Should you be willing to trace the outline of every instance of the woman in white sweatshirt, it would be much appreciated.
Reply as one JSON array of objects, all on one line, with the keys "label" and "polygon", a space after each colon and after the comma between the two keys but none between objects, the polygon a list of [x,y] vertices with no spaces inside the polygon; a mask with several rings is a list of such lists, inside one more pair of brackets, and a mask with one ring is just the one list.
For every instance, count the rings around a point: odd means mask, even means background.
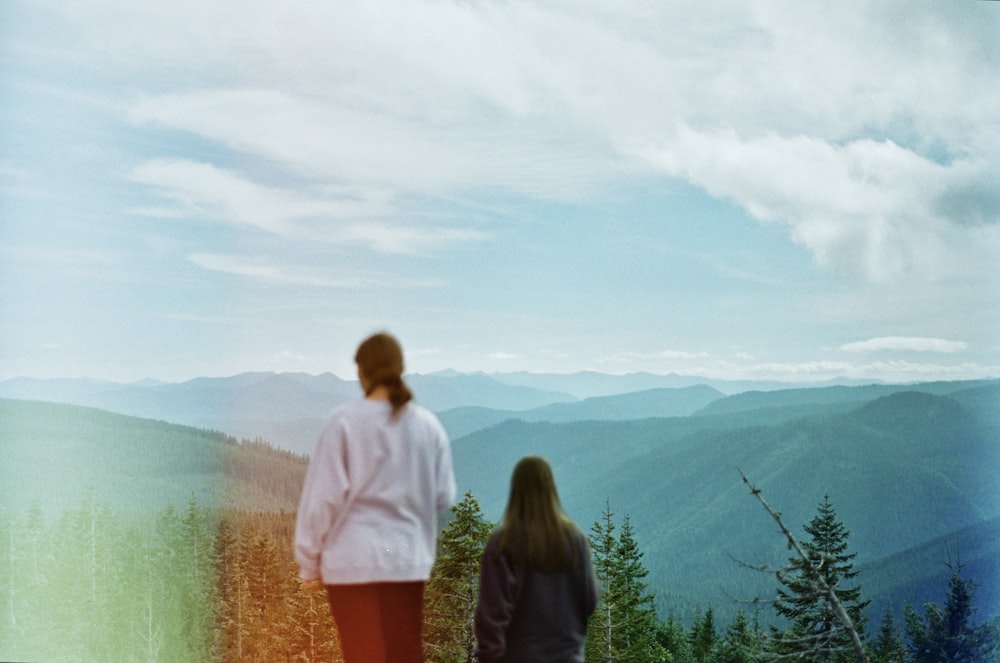
[{"label": "woman in white sweatshirt", "polygon": [[423,660],[421,635],[423,594],[434,560],[438,514],[454,502],[456,490],[449,439],[435,415],[411,401],[413,396],[403,379],[403,349],[392,336],[381,332],[365,340],[354,355],[365,398],[335,408],[321,434],[309,465],[298,510],[295,537],[295,553],[304,587],[310,590],[325,584],[345,663],[419,663]]}]

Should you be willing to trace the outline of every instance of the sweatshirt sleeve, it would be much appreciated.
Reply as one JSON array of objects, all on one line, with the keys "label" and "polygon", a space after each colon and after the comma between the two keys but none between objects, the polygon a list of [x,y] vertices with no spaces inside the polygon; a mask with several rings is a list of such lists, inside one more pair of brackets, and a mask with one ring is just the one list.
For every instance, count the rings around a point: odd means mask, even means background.
[{"label": "sweatshirt sleeve", "polygon": [[297,514],[294,546],[295,558],[300,568],[299,577],[305,580],[320,579],[320,560],[325,540],[345,509],[350,486],[348,474],[346,440],[342,426],[332,419],[321,434],[307,470]]},{"label": "sweatshirt sleeve", "polygon": [[478,644],[475,652],[479,661],[486,663],[496,660],[503,656],[506,650],[506,636],[516,602],[516,575],[508,557],[497,552],[498,537],[496,533],[489,539],[482,559],[478,602],[475,617],[475,631]]}]

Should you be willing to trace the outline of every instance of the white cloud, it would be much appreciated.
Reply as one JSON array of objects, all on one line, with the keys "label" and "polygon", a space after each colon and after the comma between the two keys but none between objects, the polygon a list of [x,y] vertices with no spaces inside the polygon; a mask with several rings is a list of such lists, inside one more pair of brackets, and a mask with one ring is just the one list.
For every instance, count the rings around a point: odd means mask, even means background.
[{"label": "white cloud", "polygon": [[[762,361],[747,353],[731,353],[725,356],[709,353],[667,353],[621,352],[596,360],[598,370],[615,372],[646,371],[653,373],[670,373],[724,380],[756,380],[801,383],[825,382],[837,379],[881,381],[895,383],[905,383],[932,380],[961,380],[994,378],[1000,373],[1000,366],[982,364],[971,361],[948,363],[924,361],[894,360],[859,362],[828,359],[793,361]],[[859,347],[842,346],[840,350],[854,352],[888,350],[954,353],[965,349],[965,343],[928,338],[899,338],[885,337],[854,344]]]},{"label": "white cloud", "polygon": [[668,362],[687,362],[709,358],[711,354],[704,352],[695,352],[667,349],[650,352],[624,351],[615,353],[601,358],[599,364],[610,367],[633,365],[662,365],[655,362],[667,361],[670,370],[677,370],[677,365]]},{"label": "white cloud", "polygon": [[345,280],[336,280],[310,271],[274,265],[258,259],[253,259],[243,256],[237,256],[201,253],[188,255],[191,262],[205,269],[233,275],[242,276],[280,285],[300,285],[345,288],[354,288],[366,285],[362,279],[355,277]]},{"label": "white cloud", "polygon": [[487,354],[488,359],[497,360],[507,361],[521,359],[520,355],[514,353],[499,351],[493,352]]},{"label": "white cloud", "polygon": [[[671,174],[699,185],[717,197],[732,199],[759,220],[786,223],[793,238],[810,250],[820,265],[842,273],[879,281],[904,277],[943,278],[982,265],[1000,245],[1000,197],[987,195],[996,176],[982,160],[956,161],[944,166],[890,141],[855,140],[839,146],[820,138],[801,136],[785,137],[770,133],[745,139],[733,130],[703,132],[681,125],[669,147],[642,151],[647,160]],[[985,194],[972,201],[961,193],[970,188]],[[961,233],[970,226],[979,231],[974,245],[972,233]]]},{"label": "white cloud", "polygon": [[[578,259],[590,214],[629,223],[620,201],[602,197],[607,184],[647,208],[663,203],[663,225],[648,235],[668,244],[688,205],[710,208],[677,180],[731,202],[805,248],[824,274],[781,271],[781,282],[730,266],[714,255],[732,255],[731,239],[690,232],[716,271],[741,279],[749,309],[758,291],[776,292],[801,275],[805,316],[825,339],[832,322],[899,331],[931,329],[983,349],[985,331],[995,327],[996,255],[1000,255],[1000,92],[998,18],[992,3],[942,3],[935,0],[846,0],[836,5],[785,0],[675,3],[544,0],[530,2],[409,0],[291,0],[277,6],[222,0],[139,3],[128,0],[15,0],[14,21],[1,27],[15,80],[48,88],[45,99],[88,100],[85,116],[71,103],[61,104],[81,139],[72,145],[43,142],[0,164],[0,195],[56,195],[72,206],[74,193],[40,165],[45,158],[64,164],[72,184],[109,205],[160,220],[141,227],[165,234],[156,251],[157,267],[178,254],[203,268],[268,283],[324,287],[405,287],[412,257],[505,237],[556,243],[537,201],[592,202],[578,229],[558,226],[567,253]],[[732,365],[695,351],[611,356],[607,365],[715,370],[741,376],[826,375],[920,374],[929,364],[756,363],[750,356],[727,356]],[[315,256],[325,251],[355,258],[379,273],[334,273]],[[460,281],[463,256],[455,252],[444,261],[419,263]],[[693,314],[718,327],[718,300]],[[255,257],[226,255],[229,246],[206,245],[221,236]],[[24,113],[34,126],[51,126],[25,101]],[[199,233],[205,223],[226,224],[240,232]],[[115,179],[124,164],[136,164],[126,188]],[[108,248],[118,227],[90,234]],[[86,224],[106,212],[78,204]],[[798,248],[771,243],[777,261]],[[495,260],[516,260],[498,240]],[[101,158],[73,151],[99,144]],[[605,333],[629,338],[641,332],[616,328]],[[779,357],[781,353],[754,347],[754,356]],[[934,370],[977,372],[973,364]],[[46,177],[24,177],[22,162]],[[134,233],[117,240],[136,247]]]},{"label": "white cloud", "polygon": [[391,214],[393,210],[386,200],[372,196],[366,198],[360,197],[319,198],[316,193],[264,186],[252,182],[232,172],[210,164],[181,159],[156,159],[140,163],[130,174],[131,180],[153,186],[162,196],[175,202],[185,211],[252,226],[277,234],[295,234],[295,220],[322,217],[336,219],[374,218]]},{"label": "white cloud", "polygon": [[378,252],[389,254],[409,254],[427,252],[456,244],[483,240],[488,236],[484,233],[473,229],[459,228],[436,227],[425,225],[404,225],[385,222],[363,222],[346,224],[340,235],[341,241],[358,243],[368,245]]},{"label": "white cloud", "polygon": [[253,228],[289,239],[341,244],[365,244],[377,252],[401,254],[426,252],[450,246],[455,243],[482,240],[486,235],[474,229],[441,227],[430,224],[409,225],[388,221],[398,215],[389,197],[377,190],[323,187],[300,189],[270,187],[254,183],[234,173],[212,165],[185,160],[151,160],[138,165],[130,175],[132,180],[149,185],[161,196],[175,205],[166,208],[146,207],[132,210],[161,218],[186,216],[190,218],[216,220],[240,226]]},{"label": "white cloud", "polygon": [[726,360],[718,360],[673,371],[679,374],[730,380],[766,380],[815,383],[841,379],[896,383],[913,383],[931,380],[956,380],[991,379],[1000,374],[1000,367],[968,362],[949,364],[926,362],[894,361],[882,361],[863,363],[834,361],[772,362],[734,362]]},{"label": "white cloud", "polygon": [[206,253],[194,253],[186,256],[190,262],[207,270],[248,278],[277,285],[294,285],[349,289],[392,288],[416,288],[439,287],[443,283],[435,279],[403,278],[388,276],[372,272],[368,274],[354,273],[346,277],[333,277],[328,274],[328,269],[315,268],[299,265],[276,264],[272,258]]},{"label": "white cloud", "polygon": [[304,354],[287,349],[283,349],[273,354],[270,358],[270,364],[283,368],[290,364],[297,365],[304,365],[308,359]]},{"label": "white cloud", "polygon": [[967,348],[967,343],[963,342],[936,338],[918,337],[891,337],[878,337],[842,345],[840,349],[847,352],[864,352],[897,351],[950,353],[961,352]]},{"label": "white cloud", "polygon": [[[279,164],[307,180],[383,188],[397,206],[403,193],[450,197],[499,188],[526,197],[579,197],[624,174],[652,167],[737,203],[759,219],[782,223],[823,267],[848,277],[876,280],[947,278],[982,266],[999,249],[1000,131],[985,119],[1000,115],[995,12],[974,3],[947,6],[931,2],[847,2],[832,6],[782,2],[653,4],[622,6],[612,2],[455,3],[372,0],[332,3],[288,2],[278,14],[222,0],[138,8],[117,0],[97,4],[61,3],[48,6],[77,27],[99,60],[139,71],[160,67],[188,82],[165,92],[152,84],[139,91],[132,119],[187,131],[266,163]],[[368,240],[384,251],[400,251],[377,229]],[[975,238],[962,227],[979,226]]]},{"label": "white cloud", "polygon": [[[444,125],[426,114],[411,116],[399,108],[383,104],[358,106],[355,99],[341,95],[325,97],[279,89],[217,89],[160,95],[139,102],[130,114],[136,123],[154,123],[186,131],[267,162],[278,164],[302,177],[315,181],[347,182],[354,186],[386,188],[394,192],[444,196],[481,187],[508,189],[527,196],[579,197],[604,181],[610,172],[620,168],[610,150],[577,134],[570,134],[558,124],[530,122],[514,116],[477,113]],[[426,99],[426,104],[433,107],[436,100]]]},{"label": "white cloud", "polygon": [[904,383],[931,380],[960,380],[990,378],[995,377],[1000,371],[1000,366],[985,366],[968,362],[950,365],[944,364],[897,361],[860,364],[837,362],[777,363],[748,366],[741,371],[746,378],[754,375],[754,379],[766,379],[769,374],[771,379],[804,380],[830,380],[836,378]]},{"label": "white cloud", "polygon": [[54,198],[54,192],[43,185],[42,180],[36,173],[0,159],[0,195],[14,200],[31,201],[39,201]]}]

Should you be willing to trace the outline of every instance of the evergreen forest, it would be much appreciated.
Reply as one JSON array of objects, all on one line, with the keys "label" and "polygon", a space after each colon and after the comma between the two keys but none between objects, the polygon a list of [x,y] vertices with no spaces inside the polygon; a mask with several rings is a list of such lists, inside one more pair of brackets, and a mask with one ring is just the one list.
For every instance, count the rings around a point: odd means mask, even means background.
[{"label": "evergreen forest", "polygon": [[[0,658],[9,661],[333,661],[341,660],[324,593],[301,590],[290,551],[295,513],[228,510],[202,507],[193,496],[182,508],[167,507],[151,517],[138,518],[116,513],[91,492],[74,508],[52,518],[36,507],[23,513],[0,511],[0,561],[4,569]],[[824,499],[805,528],[804,559],[791,558],[784,568],[765,570],[777,581],[773,597],[745,603],[727,624],[717,619],[711,605],[686,624],[673,613],[660,614],[648,584],[642,549],[627,514],[619,517],[610,504],[589,531],[595,568],[603,589],[601,602],[590,623],[587,662],[682,663],[745,663],[786,660],[862,662],[851,647],[847,630],[817,589],[816,575],[833,588],[872,663],[1000,662],[1000,616],[977,615],[971,603],[978,584],[956,564],[938,602],[921,606],[903,605],[905,620],[898,624],[891,612],[868,614],[864,588],[856,580],[848,528],[838,518],[834,504]],[[467,492],[445,521],[439,540],[439,554],[425,598],[425,655],[434,663],[471,662],[475,646],[473,626],[480,555],[493,525],[485,519],[475,497]]]}]

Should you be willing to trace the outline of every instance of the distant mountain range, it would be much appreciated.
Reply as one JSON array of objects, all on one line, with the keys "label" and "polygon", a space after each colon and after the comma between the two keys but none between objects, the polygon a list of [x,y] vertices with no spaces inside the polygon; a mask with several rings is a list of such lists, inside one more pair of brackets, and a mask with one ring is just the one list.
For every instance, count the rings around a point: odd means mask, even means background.
[{"label": "distant mountain range", "polygon": [[[94,407],[108,411],[216,430],[247,439],[261,437],[276,445],[300,453],[310,453],[325,418],[335,406],[361,396],[357,380],[344,380],[330,373],[311,375],[303,373],[243,373],[227,378],[200,378],[178,383],[147,381],[126,384],[85,379],[42,380],[23,377],[0,382],[0,398],[28,399]],[[453,438],[517,415],[532,420],[620,419],[689,414],[723,394],[708,386],[663,387],[667,384],[691,381],[673,376],[580,374],[582,382],[574,388],[571,376],[512,374],[459,373],[447,371],[428,375],[411,374],[406,377],[420,404],[438,413],[460,410],[443,417]],[[592,392],[625,394],[619,402],[613,396],[589,397]],[[670,398],[667,389],[676,389],[676,399]]]},{"label": "distant mountain range", "polygon": [[[680,384],[675,376],[578,374],[580,386],[567,376],[440,373],[407,377],[422,403],[437,411],[451,434],[460,490],[474,493],[489,520],[501,517],[512,466],[524,454],[543,454],[552,462],[566,510],[587,530],[609,506],[618,523],[628,514],[650,570],[649,582],[664,610],[735,609],[734,599],[771,595],[774,576],[746,570],[740,563],[780,565],[789,556],[778,530],[740,481],[736,467],[743,468],[798,533],[827,494],[849,531],[866,593],[875,600],[869,617],[879,619],[882,606],[942,600],[950,561],[979,583],[979,609],[986,615],[1000,612],[1000,380],[771,389],[727,393],[714,384]],[[237,503],[251,509],[294,509],[306,458],[325,415],[336,404],[359,396],[357,383],[330,375],[251,373],[225,378],[202,378],[183,383],[118,384],[83,380],[10,380],[1,384],[0,440],[5,454],[0,472],[0,504],[7,508],[72,506],[89,489],[119,509],[182,503],[195,494],[202,502]],[[293,453],[235,440],[262,438]],[[633,392],[601,393],[615,388],[634,388]]]},{"label": "distant mountain range", "polygon": [[[198,378],[180,383],[143,382],[127,384],[81,379],[46,380],[21,378],[0,382],[0,398],[30,399],[87,406],[124,414],[221,431],[250,439],[262,437],[276,445],[301,453],[310,453],[325,418],[334,406],[362,396],[357,381],[344,380],[332,374],[312,375],[297,373],[244,373],[227,378]],[[524,410],[560,402],[571,402],[577,399],[569,394],[507,384],[483,375],[448,374],[427,376],[414,375],[406,377],[422,404],[437,412],[460,406],[488,406],[506,410]]]},{"label": "distant mountain range", "polygon": [[[262,438],[298,453],[310,453],[323,422],[332,407],[360,396],[359,383],[328,374],[250,372],[222,378],[198,378],[176,384],[149,380],[129,384],[87,379],[53,379],[17,378],[0,382],[0,398],[27,399],[94,407],[118,413],[221,431],[240,438]],[[627,419],[670,416],[685,416],[722,397],[752,389],[756,394],[793,386],[771,382],[730,382],[687,376],[640,373],[613,375],[590,372],[567,374],[515,373],[463,373],[445,371],[428,375],[410,374],[406,378],[421,404],[440,414],[453,439],[512,417],[530,421],[566,421],[588,419]]]}]

